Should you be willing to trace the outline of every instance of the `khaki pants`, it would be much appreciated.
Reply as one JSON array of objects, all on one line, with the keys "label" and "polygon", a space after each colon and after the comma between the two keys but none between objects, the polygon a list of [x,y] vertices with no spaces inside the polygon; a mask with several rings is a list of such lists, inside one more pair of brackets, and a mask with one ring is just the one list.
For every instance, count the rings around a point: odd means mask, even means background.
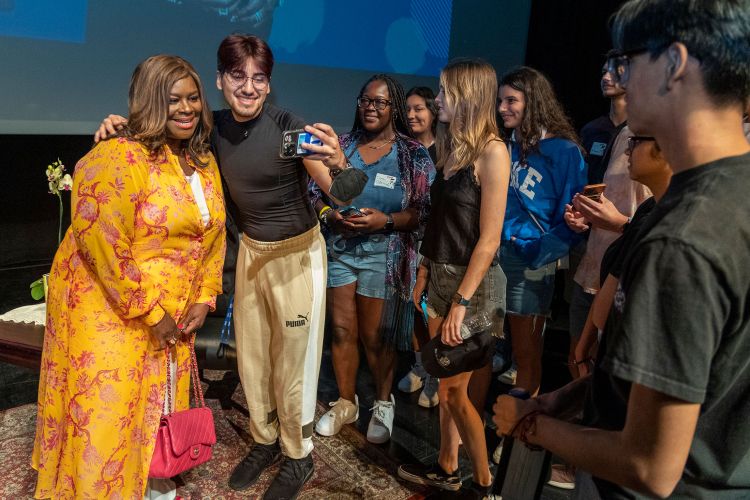
[{"label": "khaki pants", "polygon": [[247,401],[250,417],[250,433],[257,444],[273,444],[280,437],[282,449],[286,456],[297,459],[307,456],[312,450],[312,434],[317,396],[317,385],[322,352],[327,264],[324,240],[317,226],[302,234],[279,242],[258,242],[242,234],[238,256],[234,305],[234,317],[239,373]]}]

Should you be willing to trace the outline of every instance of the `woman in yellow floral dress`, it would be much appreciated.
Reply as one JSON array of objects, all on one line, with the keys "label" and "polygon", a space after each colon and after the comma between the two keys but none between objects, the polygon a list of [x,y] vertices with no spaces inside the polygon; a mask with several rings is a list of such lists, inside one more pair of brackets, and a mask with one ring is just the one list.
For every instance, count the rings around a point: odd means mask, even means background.
[{"label": "woman in yellow floral dress", "polygon": [[76,165],[72,195],[72,224],[55,256],[50,275],[47,321],[39,389],[37,426],[32,465],[38,472],[35,498],[143,498],[166,389],[166,348],[171,349],[177,360],[176,410],[188,407],[189,367],[187,337],[200,327],[221,289],[221,274],[225,245],[225,212],[218,169],[207,145],[212,121],[198,75],[190,64],[176,56],[154,56],[142,62],[136,69],[130,84],[128,129],[118,137],[99,143]]}]

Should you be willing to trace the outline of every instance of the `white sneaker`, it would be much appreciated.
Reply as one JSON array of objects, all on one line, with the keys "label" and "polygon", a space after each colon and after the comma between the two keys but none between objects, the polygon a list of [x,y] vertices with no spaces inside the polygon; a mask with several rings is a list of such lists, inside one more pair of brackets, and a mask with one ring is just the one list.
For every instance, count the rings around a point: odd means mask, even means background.
[{"label": "white sneaker", "polygon": [[513,366],[507,370],[500,375],[496,378],[501,382],[508,385],[515,385],[517,376],[517,369]]},{"label": "white sneaker", "polygon": [[492,455],[492,460],[495,464],[499,464],[499,463],[501,459],[503,447],[503,441],[501,438],[500,442],[494,451]]},{"label": "white sneaker", "polygon": [[353,404],[351,401],[341,398],[334,402],[329,403],[331,409],[320,418],[315,426],[315,431],[322,436],[332,436],[338,433],[341,429],[343,425],[355,422],[358,418],[358,398],[355,394],[355,401]]},{"label": "white sneaker", "polygon": [[498,372],[502,369],[505,364],[505,360],[501,355],[497,354],[496,353],[493,357],[492,364],[492,372],[494,373]]},{"label": "white sneaker", "polygon": [[412,393],[423,387],[424,379],[427,375],[421,364],[414,364],[408,373],[398,382],[397,386],[400,391],[407,393]]},{"label": "white sneaker", "polygon": [[551,475],[548,484],[555,487],[567,490],[571,490],[575,489],[575,480],[576,470],[574,467],[564,464],[553,464],[551,467]]},{"label": "white sneaker", "polygon": [[395,400],[391,393],[389,401],[375,400],[372,410],[372,417],[369,424],[366,437],[369,442],[376,444],[381,444],[386,442],[390,439],[392,431],[395,412]]},{"label": "white sneaker", "polygon": [[418,400],[418,405],[425,408],[431,408],[437,406],[439,403],[438,389],[439,379],[428,375],[424,380],[424,386]]}]

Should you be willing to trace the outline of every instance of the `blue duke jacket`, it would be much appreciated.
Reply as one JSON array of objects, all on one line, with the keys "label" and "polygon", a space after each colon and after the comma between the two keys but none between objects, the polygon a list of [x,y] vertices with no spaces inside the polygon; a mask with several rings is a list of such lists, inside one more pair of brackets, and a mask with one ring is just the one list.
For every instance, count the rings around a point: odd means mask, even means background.
[{"label": "blue duke jacket", "polygon": [[587,180],[587,168],[578,146],[567,139],[553,137],[540,140],[538,150],[529,154],[523,165],[519,162],[520,148],[516,142],[511,142],[511,175],[502,238],[503,244],[510,245],[529,263],[529,267],[536,268],[566,255],[569,247],[580,241],[581,236],[570,230],[564,220],[565,205],[570,203],[574,194],[581,191]]}]

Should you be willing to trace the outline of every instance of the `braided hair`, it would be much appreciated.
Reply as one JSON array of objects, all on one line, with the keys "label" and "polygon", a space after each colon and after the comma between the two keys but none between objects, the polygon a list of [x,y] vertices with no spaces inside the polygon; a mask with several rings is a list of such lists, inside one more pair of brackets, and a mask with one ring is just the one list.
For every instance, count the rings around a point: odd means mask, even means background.
[{"label": "braided hair", "polygon": [[[366,81],[358,93],[358,97],[361,97],[368,85],[374,81],[382,81],[387,85],[389,96],[391,103],[391,120],[393,128],[396,132],[406,136],[411,137],[411,133],[407,121],[406,100],[403,86],[396,80],[390,76],[385,74],[375,74]],[[355,107],[354,123],[351,132],[353,133],[362,131],[364,128],[360,118],[358,109]]]}]

